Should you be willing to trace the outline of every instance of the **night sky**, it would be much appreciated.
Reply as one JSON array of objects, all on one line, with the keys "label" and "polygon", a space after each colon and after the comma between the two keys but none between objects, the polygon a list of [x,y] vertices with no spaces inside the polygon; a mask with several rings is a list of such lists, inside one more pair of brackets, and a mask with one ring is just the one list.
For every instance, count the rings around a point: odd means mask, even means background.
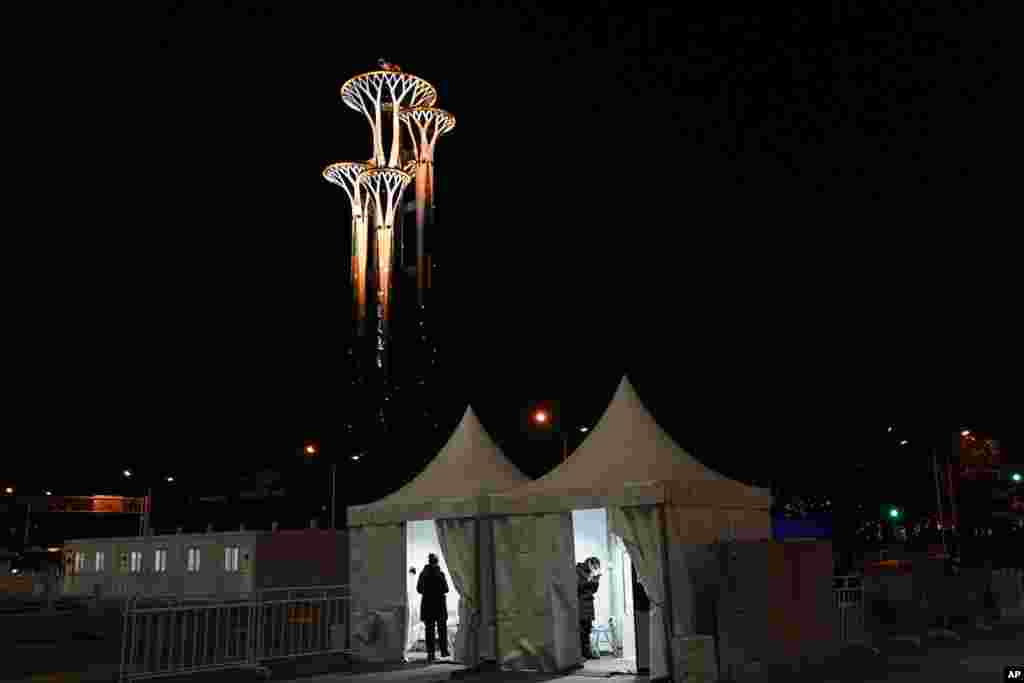
[{"label": "night sky", "polygon": [[[913,434],[943,434],[963,423],[987,429],[1013,447],[1021,398],[1009,351],[1019,344],[1013,205],[1008,42],[983,6],[870,9],[835,3],[769,15],[720,16],[679,10],[617,10],[608,2],[593,16],[555,16],[535,7],[384,9],[373,15],[313,13],[290,4],[180,3],[152,14],[27,28],[8,86],[9,197],[3,251],[6,357],[3,473],[22,488],[102,488],[125,464],[203,482],[294,458],[304,438],[340,452],[345,417],[363,397],[351,393],[340,351],[350,330],[348,199],[319,176],[324,164],[370,156],[367,121],[340,102],[339,84],[385,57],[436,85],[459,126],[438,143],[445,297],[436,304],[446,377],[435,402],[451,428],[469,400],[515,462],[537,476],[558,461],[558,444],[539,445],[522,437],[521,410],[531,399],[558,399],[579,423],[594,424],[625,370],[662,426],[703,461],[746,481],[817,481],[858,461],[893,462],[884,424],[913,425]],[[373,454],[348,476],[350,502],[365,502],[410,478],[446,436],[442,427],[434,442]]]}]

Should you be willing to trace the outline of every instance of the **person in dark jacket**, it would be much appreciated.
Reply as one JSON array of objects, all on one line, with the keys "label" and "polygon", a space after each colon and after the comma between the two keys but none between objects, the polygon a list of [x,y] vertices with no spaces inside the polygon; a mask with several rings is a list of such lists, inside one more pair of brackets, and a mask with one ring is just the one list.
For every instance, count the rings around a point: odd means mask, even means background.
[{"label": "person in dark jacket", "polygon": [[592,557],[577,565],[581,653],[584,659],[594,659],[598,657],[591,648],[591,635],[594,621],[596,617],[595,608],[595,596],[598,589],[600,576],[600,562],[596,557]]},{"label": "person in dark jacket", "polygon": [[446,595],[449,591],[445,575],[440,568],[437,556],[431,552],[428,557],[428,563],[421,572],[417,584],[417,592],[421,594],[420,619],[425,625],[425,635],[428,663],[436,661],[435,654],[435,642],[439,639],[439,647],[442,657],[449,657],[448,644]]}]

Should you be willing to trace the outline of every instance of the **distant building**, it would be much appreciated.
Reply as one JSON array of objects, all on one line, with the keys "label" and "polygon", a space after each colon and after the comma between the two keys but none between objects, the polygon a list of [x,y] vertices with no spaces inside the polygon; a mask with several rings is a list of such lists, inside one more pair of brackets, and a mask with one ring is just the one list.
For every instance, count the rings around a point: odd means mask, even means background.
[{"label": "distant building", "polygon": [[312,528],[303,530],[210,532],[206,533],[74,540],[64,544],[64,595],[93,595],[97,591],[106,596],[153,595],[180,596],[233,596],[270,588],[317,585],[342,585],[348,583],[348,548],[346,532]]}]

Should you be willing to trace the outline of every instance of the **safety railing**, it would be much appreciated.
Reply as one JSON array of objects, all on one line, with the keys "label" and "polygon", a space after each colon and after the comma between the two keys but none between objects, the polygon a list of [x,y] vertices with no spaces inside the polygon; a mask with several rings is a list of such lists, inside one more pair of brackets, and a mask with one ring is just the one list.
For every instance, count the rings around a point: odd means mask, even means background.
[{"label": "safety railing", "polygon": [[861,643],[866,641],[864,592],[863,577],[855,575],[833,577],[833,605],[838,618],[838,635],[840,643],[845,644]]},{"label": "safety railing", "polygon": [[[191,674],[207,671],[240,668],[258,668],[268,660],[337,653],[350,654],[346,646],[348,631],[349,597],[346,586],[279,589],[257,593],[248,600],[191,602],[160,606],[143,606],[134,601],[128,603],[124,613],[120,681],[128,681]],[[275,593],[287,596],[275,599]]]}]

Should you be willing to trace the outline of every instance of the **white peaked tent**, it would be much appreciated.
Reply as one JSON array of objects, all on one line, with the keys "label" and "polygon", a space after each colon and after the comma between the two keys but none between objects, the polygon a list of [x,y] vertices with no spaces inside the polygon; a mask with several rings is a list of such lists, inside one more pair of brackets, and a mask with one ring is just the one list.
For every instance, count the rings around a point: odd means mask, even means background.
[{"label": "white peaked tent", "polygon": [[[667,676],[682,663],[683,638],[695,635],[693,582],[710,556],[709,545],[722,540],[760,540],[770,538],[770,493],[727,478],[706,467],[677,445],[646,410],[627,378],[623,377],[604,415],[572,457],[544,477],[510,491],[489,496],[497,565],[498,643],[503,661],[514,655],[525,634],[537,642],[533,647],[547,653],[548,666],[560,671],[576,663],[579,654],[574,562],[572,551],[572,510],[607,508],[610,530],[622,539],[652,603],[650,638],[652,679]],[[673,648],[665,647],[670,632]]]},{"label": "white peaked tent", "polygon": [[435,519],[441,556],[448,569],[450,587],[461,596],[455,654],[461,661],[474,663],[481,657],[490,655],[494,638],[482,625],[481,610],[492,610],[493,554],[486,529],[482,534],[478,518],[485,512],[486,495],[511,489],[530,481],[501,452],[481,424],[470,406],[445,446],[417,477],[399,490],[371,504],[348,507],[352,593],[353,648],[366,660],[401,661],[404,657],[409,610],[407,594],[408,584],[407,521]]}]

